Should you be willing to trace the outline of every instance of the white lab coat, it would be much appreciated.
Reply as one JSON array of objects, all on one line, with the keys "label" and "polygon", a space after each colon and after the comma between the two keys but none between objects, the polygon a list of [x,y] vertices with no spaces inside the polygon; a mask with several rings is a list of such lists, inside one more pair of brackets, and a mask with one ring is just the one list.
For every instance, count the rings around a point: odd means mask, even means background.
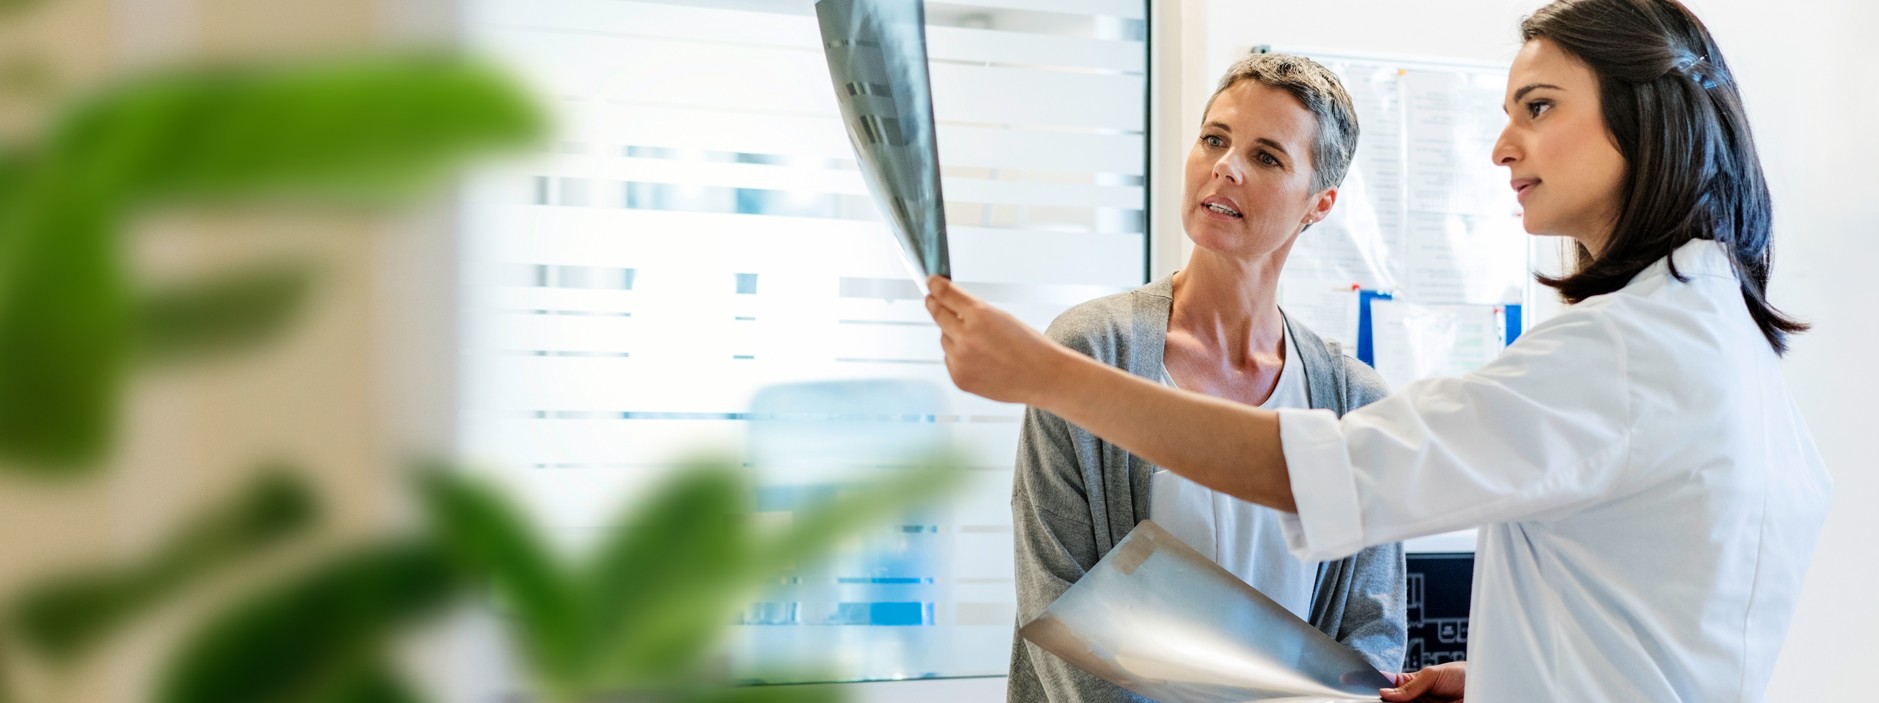
[{"label": "white lab coat", "polygon": [[1467,698],[1472,703],[1695,701],[1760,701],[1779,651],[1828,505],[1831,482],[1781,375],[1776,356],[1750,318],[1723,250],[1714,242],[1692,241],[1672,254],[1687,283],[1674,280],[1661,260],[1617,292],[1588,299],[1527,333],[1488,366],[1460,378],[1422,380],[1340,419],[1322,410],[1281,410],[1281,433],[1299,514],[1284,518],[1287,540],[1299,558],[1328,561],[1367,546],[1480,525],[1468,648]]}]

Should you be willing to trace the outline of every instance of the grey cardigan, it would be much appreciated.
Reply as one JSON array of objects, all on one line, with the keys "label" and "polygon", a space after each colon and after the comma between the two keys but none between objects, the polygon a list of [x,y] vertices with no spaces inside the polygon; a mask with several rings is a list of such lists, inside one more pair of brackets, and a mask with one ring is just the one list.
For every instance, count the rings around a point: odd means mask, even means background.
[{"label": "grey cardigan", "polygon": [[[1012,496],[1019,626],[1035,619],[1148,514],[1153,465],[1047,412],[1029,408],[1022,427]],[[1312,603],[1310,623],[1368,659],[1379,670],[1394,672],[1401,667],[1406,641],[1405,562],[1400,543],[1368,548],[1351,557],[1321,565]],[[1141,288],[1077,305],[1058,317],[1046,331],[1051,338],[1093,358],[1145,378],[1160,379],[1172,302],[1172,278],[1164,278]],[[1306,374],[1310,406],[1342,413],[1380,399],[1386,393],[1381,377],[1302,325],[1287,321]],[[1008,686],[1008,701],[1143,701],[1147,700],[1061,660],[1014,635]]]}]

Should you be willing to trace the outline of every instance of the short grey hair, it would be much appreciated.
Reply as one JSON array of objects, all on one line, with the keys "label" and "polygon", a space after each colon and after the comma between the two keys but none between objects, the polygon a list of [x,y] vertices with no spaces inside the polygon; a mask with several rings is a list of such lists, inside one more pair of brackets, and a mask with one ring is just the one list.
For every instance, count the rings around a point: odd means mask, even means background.
[{"label": "short grey hair", "polygon": [[1209,109],[1220,93],[1241,82],[1249,80],[1290,93],[1315,117],[1319,132],[1311,147],[1311,160],[1314,171],[1314,188],[1321,191],[1341,184],[1353,159],[1359,136],[1359,125],[1351,98],[1333,72],[1309,58],[1289,54],[1259,53],[1240,60],[1227,70],[1207,104]]}]

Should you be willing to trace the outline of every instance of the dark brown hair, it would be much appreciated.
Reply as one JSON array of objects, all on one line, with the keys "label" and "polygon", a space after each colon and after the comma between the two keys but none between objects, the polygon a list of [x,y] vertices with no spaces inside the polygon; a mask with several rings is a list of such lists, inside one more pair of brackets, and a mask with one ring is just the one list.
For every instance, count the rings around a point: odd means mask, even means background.
[{"label": "dark brown hair", "polygon": [[[1616,224],[1602,251],[1595,254],[1577,244],[1574,271],[1561,277],[1538,276],[1570,303],[1621,289],[1637,274],[1691,240],[1715,240],[1725,246],[1750,314],[1776,353],[1786,353],[1788,336],[1810,327],[1772,307],[1764,295],[1771,266],[1771,200],[1735,79],[1705,25],[1677,0],[1555,0],[1522,21],[1522,41],[1545,39],[1588,66],[1597,75],[1604,122],[1626,164]],[[1686,281],[1671,262],[1671,275]]]}]

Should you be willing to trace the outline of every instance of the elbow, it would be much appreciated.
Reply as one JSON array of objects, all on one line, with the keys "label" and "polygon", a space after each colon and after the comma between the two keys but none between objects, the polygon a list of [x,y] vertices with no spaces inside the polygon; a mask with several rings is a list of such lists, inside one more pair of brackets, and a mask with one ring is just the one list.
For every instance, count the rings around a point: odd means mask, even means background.
[{"label": "elbow", "polygon": [[1272,501],[1268,503],[1269,507],[1288,513],[1297,514],[1297,504],[1291,491],[1289,486],[1285,486],[1273,496]]},{"label": "elbow", "polygon": [[1289,468],[1281,458],[1273,464],[1276,470],[1266,472],[1263,496],[1256,501],[1274,509],[1293,514],[1298,513],[1297,504],[1292,487]]}]

